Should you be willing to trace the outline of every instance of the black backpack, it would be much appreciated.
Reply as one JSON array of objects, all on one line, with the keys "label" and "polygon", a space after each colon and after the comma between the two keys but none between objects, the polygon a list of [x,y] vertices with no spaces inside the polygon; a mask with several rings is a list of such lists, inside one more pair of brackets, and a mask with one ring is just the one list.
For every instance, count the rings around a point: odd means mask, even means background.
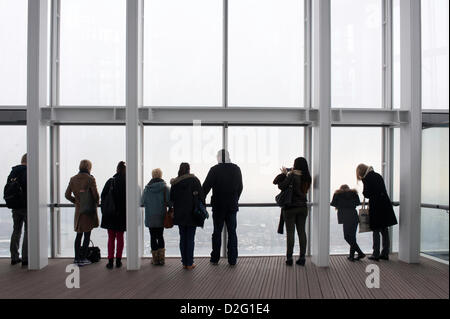
[{"label": "black backpack", "polygon": [[4,199],[8,208],[13,209],[17,209],[22,208],[25,206],[23,204],[26,200],[25,195],[19,181],[18,176],[10,176],[7,181],[7,183],[4,188]]},{"label": "black backpack", "polygon": [[114,196],[114,187],[115,179],[111,177],[111,180],[109,188],[103,199],[102,197],[101,204],[101,211],[103,215],[111,216],[115,215],[117,211],[116,208]]}]

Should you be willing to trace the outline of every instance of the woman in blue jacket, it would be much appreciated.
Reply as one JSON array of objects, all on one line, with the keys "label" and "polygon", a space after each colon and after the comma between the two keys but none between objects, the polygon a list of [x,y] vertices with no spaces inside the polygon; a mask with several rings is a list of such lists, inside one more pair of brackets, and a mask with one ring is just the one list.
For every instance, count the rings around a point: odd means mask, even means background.
[{"label": "woman in blue jacket", "polygon": [[152,178],[145,188],[142,198],[142,203],[145,208],[145,226],[149,228],[151,242],[152,264],[157,265],[164,265],[165,261],[165,244],[163,235],[164,229],[164,219],[167,208],[169,205],[170,191],[162,177],[162,172],[159,168],[152,170]]}]

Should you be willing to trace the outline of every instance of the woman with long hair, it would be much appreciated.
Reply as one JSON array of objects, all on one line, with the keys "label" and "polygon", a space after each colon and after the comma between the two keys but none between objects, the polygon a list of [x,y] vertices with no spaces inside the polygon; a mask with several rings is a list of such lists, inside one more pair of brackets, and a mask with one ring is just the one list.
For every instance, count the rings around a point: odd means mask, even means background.
[{"label": "woman with long hair", "polygon": [[305,158],[301,157],[295,159],[294,164],[292,169],[288,169],[284,167],[281,170],[281,174],[275,179],[274,183],[278,184],[278,188],[283,191],[292,186],[292,200],[290,204],[282,209],[283,218],[286,225],[287,241],[287,257],[286,264],[289,266],[293,265],[293,252],[295,241],[295,229],[299,237],[300,251],[299,259],[295,263],[304,267],[306,261],[305,257],[307,244],[307,240],[305,226],[308,214],[307,205],[307,193],[310,188],[312,179],[309,171],[308,164]]}]

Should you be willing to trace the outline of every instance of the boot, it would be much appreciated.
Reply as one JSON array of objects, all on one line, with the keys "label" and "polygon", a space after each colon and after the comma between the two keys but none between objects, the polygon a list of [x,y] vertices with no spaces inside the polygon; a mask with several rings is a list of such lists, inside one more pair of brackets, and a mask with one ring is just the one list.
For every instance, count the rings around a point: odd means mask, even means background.
[{"label": "boot", "polygon": [[159,263],[159,257],[158,250],[153,250],[151,251],[152,253],[152,259],[151,263],[154,265],[158,265]]},{"label": "boot", "polygon": [[114,259],[112,258],[107,260],[109,261],[108,262],[106,266],[107,269],[112,269],[114,265]]},{"label": "boot", "polygon": [[116,268],[118,268],[122,267],[122,265],[121,258],[116,258]]},{"label": "boot", "polygon": [[159,260],[158,259],[158,264],[160,265],[164,265],[165,263],[165,248],[159,248],[157,252]]}]

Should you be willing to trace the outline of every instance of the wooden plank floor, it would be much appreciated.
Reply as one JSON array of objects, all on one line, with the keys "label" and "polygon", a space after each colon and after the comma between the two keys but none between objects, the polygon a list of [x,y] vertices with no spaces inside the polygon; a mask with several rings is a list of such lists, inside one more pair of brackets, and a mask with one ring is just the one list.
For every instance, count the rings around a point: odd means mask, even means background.
[{"label": "wooden plank floor", "polygon": [[138,271],[128,271],[124,268],[109,270],[105,269],[106,259],[99,263],[81,268],[81,289],[66,289],[65,282],[68,273],[64,272],[71,259],[53,259],[49,261],[49,266],[39,271],[32,271],[16,266],[10,266],[10,259],[0,259],[0,298],[149,298],[156,299],[160,298],[181,299],[187,298],[224,299],[304,299],[315,298],[361,299],[424,298],[428,299],[449,298],[449,266],[422,257],[420,264],[408,264],[398,261],[396,255],[391,255],[390,262],[382,261],[374,263],[380,267],[380,289],[368,289],[365,284],[366,266],[372,262],[366,259],[352,264],[343,256],[331,256],[329,268],[316,268],[308,257],[305,267],[295,266],[286,268],[283,257],[240,257],[236,267],[229,267],[224,259],[216,266],[210,264],[208,258],[196,258],[197,267],[192,271],[183,270],[179,258],[168,258],[165,266],[152,266],[149,259],[144,259],[142,269]]}]

